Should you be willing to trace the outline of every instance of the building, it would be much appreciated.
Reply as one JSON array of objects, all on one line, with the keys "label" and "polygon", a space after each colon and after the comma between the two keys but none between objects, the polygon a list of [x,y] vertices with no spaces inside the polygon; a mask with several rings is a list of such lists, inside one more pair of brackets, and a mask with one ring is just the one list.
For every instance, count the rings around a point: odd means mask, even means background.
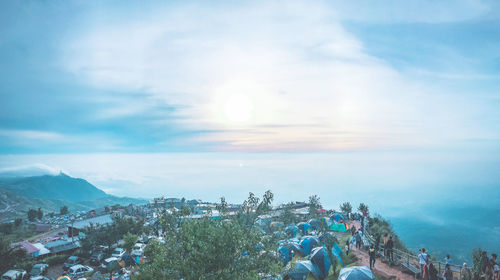
[{"label": "building", "polygon": [[19,247],[24,250],[25,250],[28,256],[35,257],[35,258],[39,256],[39,249],[28,241],[21,241],[23,242],[14,243],[10,246],[15,247]]},{"label": "building", "polygon": [[68,237],[78,236],[80,231],[84,230],[85,228],[90,226],[91,224],[95,226],[99,226],[111,224],[113,221],[110,214],[106,215],[105,215],[87,219],[85,220],[79,221],[72,223],[68,223]]},{"label": "building", "polygon": [[49,250],[51,254],[55,254],[67,252],[72,251],[76,249],[81,247],[79,241],[73,242],[69,240],[62,240],[64,239],[60,240],[49,242],[45,244],[45,248]]}]

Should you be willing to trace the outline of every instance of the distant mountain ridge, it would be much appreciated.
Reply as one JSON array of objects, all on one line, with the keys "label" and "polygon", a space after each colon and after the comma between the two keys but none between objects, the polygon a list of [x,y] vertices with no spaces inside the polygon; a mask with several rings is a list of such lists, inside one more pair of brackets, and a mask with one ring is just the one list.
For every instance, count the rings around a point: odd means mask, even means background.
[{"label": "distant mountain ridge", "polygon": [[31,208],[37,209],[39,207],[46,211],[58,212],[60,207],[64,205],[68,206],[71,211],[84,210],[88,210],[105,206],[117,204],[126,205],[131,203],[136,204],[142,204],[147,202],[147,200],[124,197],[118,197],[110,195],[83,179],[71,177],[61,172],[59,175],[47,175],[27,177],[16,177],[0,178],[0,216],[19,215]]},{"label": "distant mountain ridge", "polygon": [[0,179],[0,187],[14,191],[18,194],[33,198],[45,199],[52,199],[65,200],[73,202],[89,201],[107,197],[109,195],[83,179],[71,177],[61,172],[59,175],[48,175],[29,177],[27,177]]}]

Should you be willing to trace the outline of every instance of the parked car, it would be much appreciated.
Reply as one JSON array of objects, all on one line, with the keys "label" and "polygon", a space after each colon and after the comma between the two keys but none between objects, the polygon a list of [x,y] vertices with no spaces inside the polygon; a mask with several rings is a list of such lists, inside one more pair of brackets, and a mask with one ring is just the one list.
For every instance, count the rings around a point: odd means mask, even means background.
[{"label": "parked car", "polygon": [[86,266],[78,264],[69,268],[68,272],[68,276],[72,279],[77,279],[83,277],[89,273],[91,273],[95,270],[94,269],[88,266]]},{"label": "parked car", "polygon": [[1,280],[22,280],[26,278],[27,276],[27,275],[26,271],[22,270],[10,270],[8,271],[2,275]]},{"label": "parked car", "polygon": [[96,252],[92,254],[90,258],[90,264],[96,266],[100,265],[102,261],[104,258],[104,253],[100,252]]},{"label": "parked car", "polygon": [[80,264],[82,263],[82,259],[76,256],[70,256],[64,263],[63,269],[66,270],[67,270],[71,267],[75,265]]},{"label": "parked car", "polygon": [[102,263],[100,267],[102,271],[108,271],[108,268],[112,263],[117,262],[118,264],[119,260],[119,259],[115,257],[111,257],[106,259],[102,262]]},{"label": "parked car", "polygon": [[121,248],[115,248],[112,254],[112,257],[120,258],[125,254],[125,250]]},{"label": "parked car", "polygon": [[144,251],[144,247],[145,249],[146,245],[142,243],[136,243],[131,252],[131,255],[136,256],[142,256],[142,255]]},{"label": "parked car", "polygon": [[30,277],[32,277],[44,275],[46,274],[49,266],[48,264],[35,264],[32,268],[29,274],[30,274]]}]

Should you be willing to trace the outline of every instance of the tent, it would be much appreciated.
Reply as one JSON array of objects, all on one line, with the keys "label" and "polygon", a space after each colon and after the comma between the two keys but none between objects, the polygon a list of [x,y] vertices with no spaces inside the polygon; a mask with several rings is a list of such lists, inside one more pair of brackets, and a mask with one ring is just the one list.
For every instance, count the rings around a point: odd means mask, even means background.
[{"label": "tent", "polygon": [[315,265],[316,265],[321,273],[319,276],[320,279],[323,279],[327,277],[329,273],[329,271],[331,267],[331,263],[327,250],[323,247],[317,247],[313,249],[313,250],[310,257],[310,261]]},{"label": "tent", "polygon": [[305,235],[309,233],[312,228],[310,224],[309,223],[301,222],[297,224],[297,226],[299,229],[302,235]]},{"label": "tent", "polygon": [[285,276],[284,279],[302,280],[307,279],[322,279],[321,276],[321,272],[320,272],[318,267],[308,260],[302,260],[296,262],[294,267],[285,272]]},{"label": "tent", "polygon": [[311,219],[307,222],[310,224],[312,229],[314,230],[318,230],[320,224],[319,220],[315,219]]},{"label": "tent", "polygon": [[279,258],[285,265],[290,261],[291,261],[293,257],[297,254],[303,257],[303,253],[302,249],[299,244],[291,242],[289,243],[285,243],[279,246],[277,251]]},{"label": "tent", "polygon": [[344,266],[343,262],[340,256],[341,252],[342,253],[340,250],[340,254],[336,248],[334,248],[339,246],[335,243],[333,248],[332,249],[332,255],[336,257],[339,261],[342,266]]},{"label": "tent", "polygon": [[317,237],[311,236],[306,236],[302,238],[300,242],[300,246],[301,246],[303,251],[303,255],[309,255],[314,247],[315,247],[319,244],[319,240]]},{"label": "tent", "polygon": [[285,231],[287,235],[288,236],[294,238],[292,237],[296,237],[299,231],[299,228],[296,226],[292,224],[290,225],[288,225],[285,229]]},{"label": "tent", "polygon": [[338,255],[342,255],[343,253],[341,249],[337,243],[335,243],[332,249],[335,250]]},{"label": "tent", "polygon": [[333,214],[330,218],[332,220],[336,223],[342,223],[346,221],[346,220],[343,215],[339,213],[337,213]]},{"label": "tent", "polygon": [[353,266],[355,267],[342,268],[339,274],[338,280],[374,280],[376,279],[374,275],[370,269],[366,266]]},{"label": "tent", "polygon": [[338,223],[340,224],[334,224],[330,225],[329,229],[333,231],[340,232],[347,232],[349,230],[349,226],[348,225],[343,223]]}]

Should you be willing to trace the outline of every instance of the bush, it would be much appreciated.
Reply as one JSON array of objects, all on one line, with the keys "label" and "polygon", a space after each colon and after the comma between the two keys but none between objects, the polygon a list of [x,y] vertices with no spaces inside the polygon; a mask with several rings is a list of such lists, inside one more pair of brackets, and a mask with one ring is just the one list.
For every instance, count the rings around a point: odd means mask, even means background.
[{"label": "bush", "polygon": [[54,255],[56,256],[51,256],[44,259],[43,261],[51,266],[54,265],[65,263],[63,262],[70,256],[68,255]]},{"label": "bush", "polygon": [[25,270],[25,271],[29,272],[35,263],[33,260],[25,260],[27,261],[20,262],[16,264],[16,268]]}]

